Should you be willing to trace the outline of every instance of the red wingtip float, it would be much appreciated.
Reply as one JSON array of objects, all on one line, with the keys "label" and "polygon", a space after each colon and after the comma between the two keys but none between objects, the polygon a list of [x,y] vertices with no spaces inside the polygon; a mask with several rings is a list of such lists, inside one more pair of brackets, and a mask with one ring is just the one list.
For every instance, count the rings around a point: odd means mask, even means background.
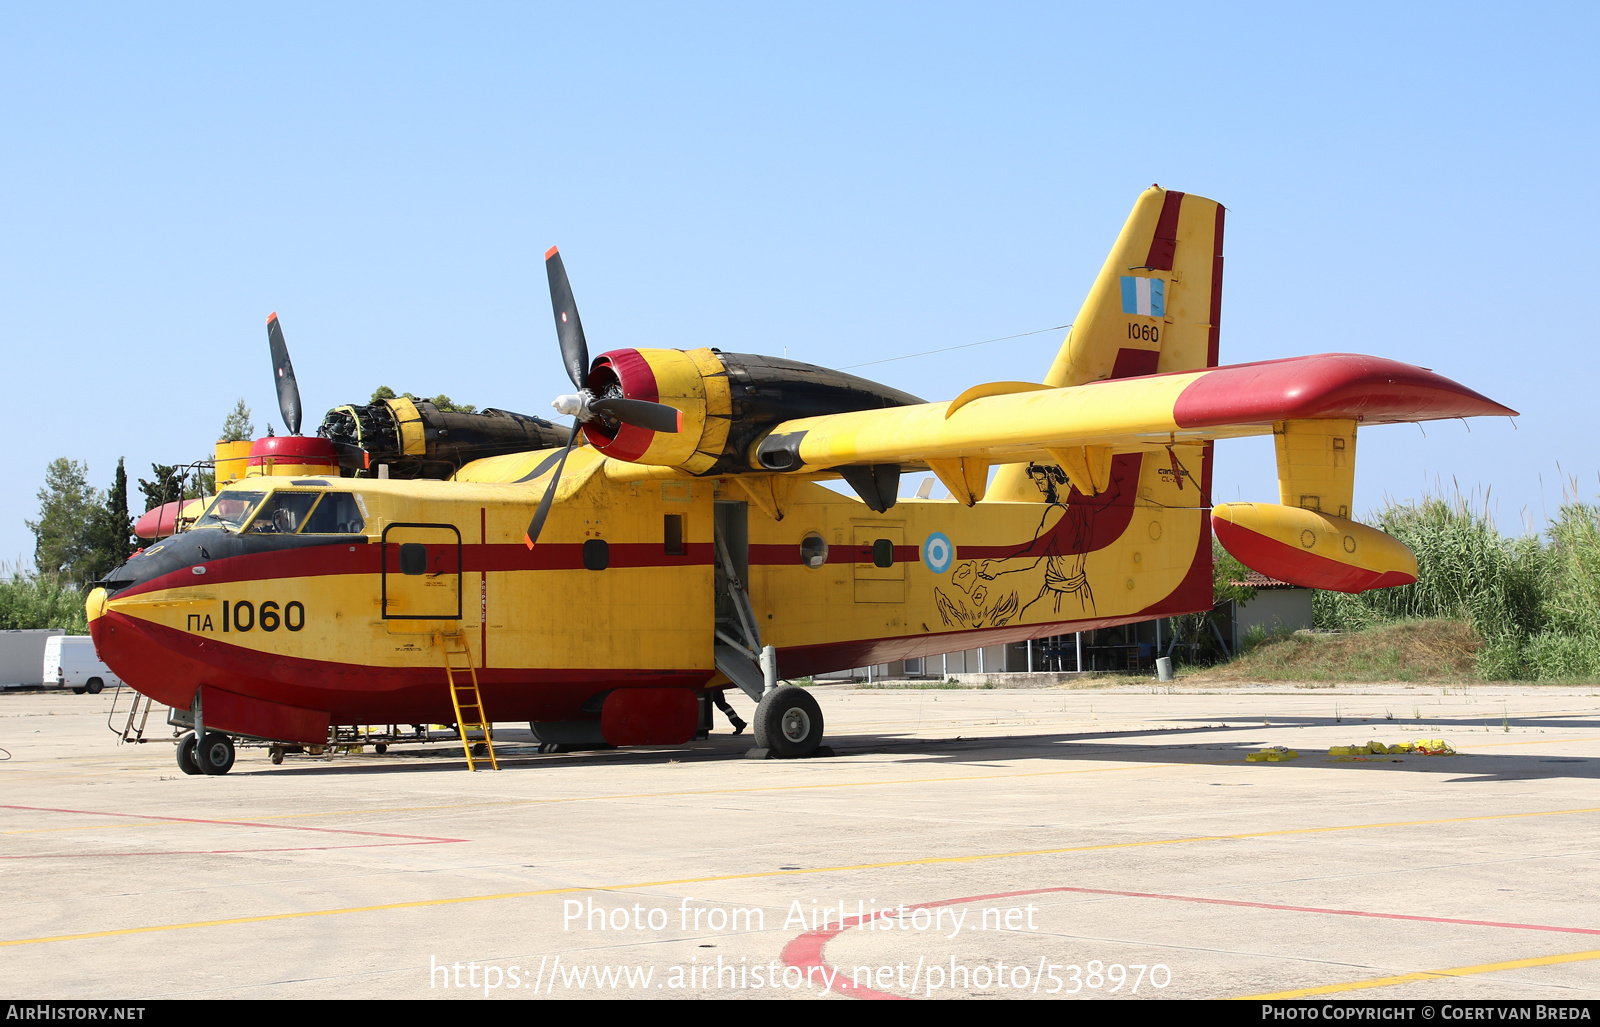
[{"label": "red wingtip float", "polygon": [[[821,710],[806,692],[777,680],[1208,610],[1212,607],[1212,534],[1246,564],[1281,581],[1346,592],[1416,581],[1416,558],[1396,540],[1353,519],[1356,434],[1383,424],[1515,412],[1432,371],[1379,357],[1336,353],[1219,367],[1224,208],[1207,198],[1153,187],[1139,197],[1051,367],[1040,379],[979,381],[949,401],[928,402],[881,383],[786,359],[711,349],[611,348],[592,361],[561,253],[551,246],[545,261],[559,352],[574,392],[555,401],[573,428],[497,410],[465,415],[404,396],[332,409],[315,437],[298,437],[299,397],[276,314],[267,323],[287,436],[260,440],[216,498],[150,512],[139,525],[169,536],[109,574],[87,603],[98,652],[124,680],[195,728],[178,757],[187,772],[225,773],[235,737],[325,745],[343,725],[472,722],[455,703],[464,695],[488,720],[529,722],[543,745],[678,744],[692,737],[711,693],[738,687],[756,701],[755,744],[783,757],[813,754],[824,736]],[[1226,439],[1272,435],[1280,492],[1274,502],[1211,504],[1213,446]],[[901,472],[928,468],[950,497],[931,499],[932,480],[902,502]],[[854,497],[817,483],[842,477]]]}]

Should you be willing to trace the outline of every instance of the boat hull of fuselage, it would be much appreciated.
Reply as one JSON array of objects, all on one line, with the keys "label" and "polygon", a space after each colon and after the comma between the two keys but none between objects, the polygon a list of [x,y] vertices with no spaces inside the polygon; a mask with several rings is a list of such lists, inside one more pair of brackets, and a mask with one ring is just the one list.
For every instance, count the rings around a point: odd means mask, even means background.
[{"label": "boat hull of fuselage", "polygon": [[[1038,503],[960,504],[910,499],[879,515],[855,500],[804,481],[786,489],[780,518],[766,514],[734,481],[613,481],[584,449],[573,455],[580,477],[553,507],[545,538],[531,551],[519,541],[528,516],[527,487],[454,482],[342,481],[333,488],[354,490],[368,517],[366,534],[273,536],[195,528],[130,559],[88,601],[91,629],[103,659],[133,688],[171,707],[190,709],[198,696],[206,726],[263,738],[316,741],[337,725],[454,722],[445,668],[446,650],[468,650],[488,717],[495,722],[597,720],[616,690],[725,688],[711,650],[719,614],[715,521],[731,532],[762,643],[777,649],[779,678],[799,677],[1209,609],[1212,601],[1210,528],[1203,512],[1210,453],[1195,446],[1175,461],[1118,455],[1105,492],[1089,497],[1045,481]],[[825,542],[822,565],[801,561],[804,545]],[[301,490],[325,483],[292,481],[262,487]],[[606,558],[593,566],[590,550],[599,544]],[[405,564],[407,548],[426,565]],[[677,528],[664,545],[663,522]]]},{"label": "boat hull of fuselage", "polygon": [[[125,684],[167,706],[187,710],[204,687],[272,706],[321,713],[331,725],[452,723],[457,719],[447,690],[443,660],[432,666],[395,668],[282,656],[263,658],[261,653],[107,610],[90,623],[97,650],[107,664],[128,670]],[[712,676],[707,670],[523,669],[479,668],[476,675],[484,705],[496,721],[566,721],[598,719],[596,711],[582,709],[593,697],[612,688],[700,687]],[[241,734],[278,739],[270,711],[262,710],[257,722],[235,714],[235,724],[208,718],[211,726]],[[467,677],[458,659],[455,678]],[[321,741],[302,737],[281,740]]]}]

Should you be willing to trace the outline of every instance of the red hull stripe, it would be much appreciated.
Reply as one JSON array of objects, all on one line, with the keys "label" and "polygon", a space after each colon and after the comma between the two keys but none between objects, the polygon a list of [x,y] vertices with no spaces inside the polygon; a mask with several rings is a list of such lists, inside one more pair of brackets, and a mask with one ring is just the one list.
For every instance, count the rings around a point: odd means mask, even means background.
[{"label": "red hull stripe", "polygon": [[[749,546],[748,563],[752,566],[769,566],[800,565],[800,547],[798,542],[792,544],[753,544]],[[834,545],[829,547],[826,559],[827,564],[874,564],[873,546],[869,545]],[[921,562],[920,547],[916,545],[896,545],[893,550],[893,560],[895,564]]]},{"label": "red hull stripe", "polygon": [[1182,391],[1174,405],[1174,421],[1183,428],[1265,423],[1290,419],[1355,419],[1369,424],[1492,415],[1515,416],[1517,412],[1426,369],[1382,358],[1349,354],[1322,355],[1228,366],[1209,371]]},{"label": "red hull stripe", "polygon": [[[125,598],[170,588],[289,578],[357,574],[377,575],[385,569],[382,545],[338,544],[255,554],[205,562],[207,573],[202,580],[186,567],[119,592],[115,598]],[[463,545],[461,568],[464,573],[583,569],[582,543],[542,543],[530,551],[524,542],[509,544]],[[608,548],[610,569],[661,567],[708,566],[715,562],[715,547],[710,543],[686,543],[684,555],[668,555],[660,543],[610,543]],[[756,544],[749,546],[749,565],[799,564],[799,545],[795,544]],[[873,563],[872,546],[831,546],[828,563]],[[920,562],[920,548],[914,544],[894,546],[895,563]],[[389,545],[387,573],[400,574],[398,546]],[[454,572],[453,547],[429,547],[443,550],[441,567],[448,573]]]},{"label": "red hull stripe", "polygon": [[1159,217],[1145,265],[1149,269],[1170,271],[1173,267],[1177,238],[1177,226],[1184,192],[1168,191],[1165,196],[1161,213]]},{"label": "red hull stripe", "polygon": [[[109,612],[91,624],[97,650],[138,691],[172,707],[188,708],[199,685],[225,682],[229,691],[248,698],[308,710],[327,711],[333,724],[407,723],[445,723],[454,720],[441,666],[379,667],[305,659],[241,648],[211,636],[198,635]],[[586,719],[580,705],[601,690],[620,687],[699,687],[711,678],[712,670],[695,669],[489,668],[477,671],[486,710],[497,721]],[[238,727],[241,732],[271,737],[267,731]]]},{"label": "red hull stripe", "polygon": [[1216,523],[1217,536],[1226,549],[1249,567],[1267,575],[1304,587],[1352,593],[1374,589],[1414,583],[1417,579],[1412,575],[1398,571],[1378,571],[1347,564],[1310,553],[1235,524],[1218,519]]}]

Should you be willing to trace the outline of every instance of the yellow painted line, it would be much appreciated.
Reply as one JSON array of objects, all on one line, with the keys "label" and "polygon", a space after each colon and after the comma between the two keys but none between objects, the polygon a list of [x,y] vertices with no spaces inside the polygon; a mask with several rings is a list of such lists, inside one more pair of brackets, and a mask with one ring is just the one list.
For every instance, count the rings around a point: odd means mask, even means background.
[{"label": "yellow painted line", "polygon": [[1500,971],[1600,959],[1600,949],[1581,952],[1430,971],[1426,971],[1269,994],[1241,996],[1239,1000],[1269,1000],[1294,999],[1436,979],[1456,978]]},{"label": "yellow painted line", "polygon": [[83,940],[201,928],[430,907],[598,891],[607,892],[733,881],[934,865],[968,863],[1004,859],[1272,837],[1538,817],[1600,813],[1600,807],[1428,820],[1344,825],[1116,843],[946,857],[936,857],[806,869],[751,872],[614,885],[574,886],[530,891],[436,899],[311,911],[271,914],[175,924],[155,925],[85,933],[0,941],[0,947]]},{"label": "yellow painted line", "polygon": [[[876,787],[911,784],[998,780],[1111,772],[1145,769],[1176,769],[1194,765],[1163,763],[1091,768],[1087,769],[1009,774],[969,775],[926,778],[821,783],[642,793],[631,793],[452,804],[428,806],[362,809],[230,818],[230,822],[264,821],[335,816],[437,811],[474,808],[488,808],[619,800],[628,800],[839,788]],[[1216,766],[1230,766],[1235,761],[1219,761]]]}]

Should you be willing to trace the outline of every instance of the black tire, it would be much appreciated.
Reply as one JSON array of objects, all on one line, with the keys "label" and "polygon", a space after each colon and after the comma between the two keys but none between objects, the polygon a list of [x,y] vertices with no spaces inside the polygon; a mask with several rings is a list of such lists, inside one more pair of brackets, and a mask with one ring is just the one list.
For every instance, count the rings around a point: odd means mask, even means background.
[{"label": "black tire", "polygon": [[272,746],[269,751],[269,758],[271,763],[275,765],[280,765],[284,762],[285,750],[280,746]]},{"label": "black tire", "polygon": [[176,761],[181,771],[187,775],[197,775],[202,772],[195,758],[196,741],[193,732],[188,732],[180,739],[176,751]]},{"label": "black tire", "polygon": [[388,748],[386,743],[376,743],[373,750],[378,754],[382,754],[386,753]]},{"label": "black tire", "polygon": [[99,694],[103,688],[103,680],[97,677],[88,680],[86,684],[86,689],[88,694],[95,695]]},{"label": "black tire", "polygon": [[195,758],[202,772],[208,775],[222,775],[227,773],[235,762],[235,748],[231,737],[223,733],[207,731],[200,744],[195,749]]},{"label": "black tire", "polygon": [[815,699],[803,688],[786,685],[767,692],[758,704],[753,718],[756,747],[768,749],[773,755],[783,758],[803,758],[813,755],[820,745],[824,730],[823,716]]},{"label": "black tire", "polygon": [[86,692],[86,687],[76,687],[72,689],[74,694],[80,695]]}]

